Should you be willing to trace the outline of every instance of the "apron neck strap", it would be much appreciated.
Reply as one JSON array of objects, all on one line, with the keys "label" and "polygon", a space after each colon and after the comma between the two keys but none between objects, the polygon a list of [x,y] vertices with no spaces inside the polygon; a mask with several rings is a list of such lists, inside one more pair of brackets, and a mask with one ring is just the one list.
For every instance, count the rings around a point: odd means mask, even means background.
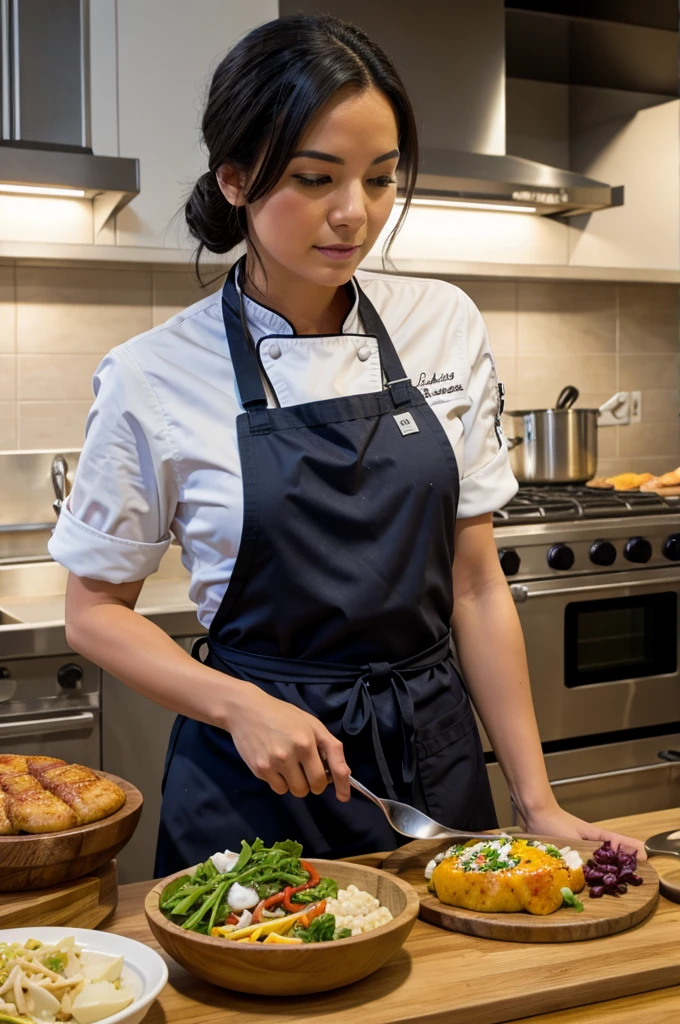
[{"label": "apron neck strap", "polygon": [[[236,289],[236,274],[246,257],[242,257],[230,270],[222,291],[222,309],[226,334],[242,405],[246,409],[267,405],[267,399],[258,365],[255,345],[247,325],[243,301],[243,292]],[[390,388],[396,403],[401,405],[407,396],[409,379],[406,374],[389,334],[373,305],[355,280],[359,298],[359,314],[367,334],[376,337],[386,385]]]}]

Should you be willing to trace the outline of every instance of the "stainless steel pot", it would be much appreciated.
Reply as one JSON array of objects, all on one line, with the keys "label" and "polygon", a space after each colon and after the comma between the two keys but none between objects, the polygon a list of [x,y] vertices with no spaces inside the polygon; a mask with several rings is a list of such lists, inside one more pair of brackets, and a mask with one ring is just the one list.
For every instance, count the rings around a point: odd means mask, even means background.
[{"label": "stainless steel pot", "polygon": [[580,394],[574,386],[566,386],[560,394],[555,407],[550,409],[509,411],[504,414],[508,421],[506,432],[512,470],[520,483],[545,484],[583,483],[595,477],[597,462],[597,426],[599,413],[618,407],[621,401],[618,393],[598,409],[572,409]]}]

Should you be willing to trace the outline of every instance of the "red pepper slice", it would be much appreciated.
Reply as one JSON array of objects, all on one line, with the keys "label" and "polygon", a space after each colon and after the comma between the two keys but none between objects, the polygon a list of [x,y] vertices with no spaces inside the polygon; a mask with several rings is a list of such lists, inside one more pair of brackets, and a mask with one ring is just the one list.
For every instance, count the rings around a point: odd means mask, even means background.
[{"label": "red pepper slice", "polygon": [[290,896],[299,890],[289,886],[285,888],[283,895],[283,907],[290,913],[294,913],[301,909],[299,904],[297,905],[291,903]]},{"label": "red pepper slice", "polygon": [[236,914],[232,913],[225,919],[225,925],[235,925],[239,923],[239,919]]},{"label": "red pepper slice", "polygon": [[314,887],[320,882],[320,877],[312,865],[305,861],[301,860],[300,863],[302,867],[310,876],[308,882],[296,888],[288,887],[284,890],[284,907],[290,912],[298,912],[302,904],[291,902],[291,897],[297,893]]},{"label": "red pepper slice", "polygon": [[307,889],[315,886],[320,882],[320,877],[312,865],[305,861],[301,860],[300,862],[303,869],[309,873],[310,878],[307,884],[300,888]]},{"label": "red pepper slice", "polygon": [[325,899],[320,902],[311,906],[311,907],[300,920],[300,924],[304,927],[307,928],[313,919],[324,913],[326,909],[326,901]]},{"label": "red pepper slice", "polygon": [[252,923],[260,923],[262,919],[262,913],[265,909],[269,910],[274,907],[279,905],[284,902],[285,891],[275,894],[261,901],[255,908],[253,912]]}]

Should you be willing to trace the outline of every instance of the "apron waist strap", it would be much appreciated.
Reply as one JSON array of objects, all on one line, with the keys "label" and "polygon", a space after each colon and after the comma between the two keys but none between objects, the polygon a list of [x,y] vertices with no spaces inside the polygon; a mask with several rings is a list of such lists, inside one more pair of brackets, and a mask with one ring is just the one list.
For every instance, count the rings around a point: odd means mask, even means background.
[{"label": "apron waist strap", "polygon": [[289,682],[307,685],[335,684],[349,689],[342,725],[347,735],[356,736],[370,724],[374,750],[381,777],[390,798],[396,798],[393,779],[382,746],[377,717],[371,694],[372,687],[382,689],[390,685],[399,708],[402,739],[402,756],[401,773],[404,784],[410,785],[415,778],[414,705],[406,680],[409,676],[439,665],[450,656],[450,631],[441,640],[426,650],[396,663],[382,662],[370,662],[360,666],[279,658],[254,654],[233,648],[202,637],[195,643],[191,654],[198,659],[200,648],[207,642],[211,651],[228,671],[236,669],[251,681],[263,683]]}]

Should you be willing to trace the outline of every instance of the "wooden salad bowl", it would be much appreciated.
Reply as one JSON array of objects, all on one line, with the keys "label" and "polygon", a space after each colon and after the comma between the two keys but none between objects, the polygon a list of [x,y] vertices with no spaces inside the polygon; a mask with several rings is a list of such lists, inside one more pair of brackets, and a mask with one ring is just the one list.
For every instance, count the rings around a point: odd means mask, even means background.
[{"label": "wooden salad bowl", "polygon": [[142,794],[131,784],[111,774],[98,772],[102,777],[110,779],[124,790],[127,799],[122,807],[113,814],[93,823],[58,832],[9,836],[0,836],[0,892],[13,892],[46,888],[88,875],[115,857],[131,838],[140,818],[143,800]]},{"label": "wooden salad bowl", "polygon": [[238,943],[185,930],[172,923],[159,909],[160,894],[169,883],[183,874],[191,874],[195,868],[176,873],[159,882],[146,897],[145,912],[150,928],[162,948],[185,969],[203,980],[224,988],[261,995],[282,996],[316,993],[341,987],[363,979],[381,967],[400,949],[410,932],[418,915],[419,901],[414,889],[401,879],[373,868],[341,861],[308,859],[320,875],[334,878],[342,889],[352,884],[374,896],[393,913],[393,921],[370,932],[335,941],[291,946]]}]

